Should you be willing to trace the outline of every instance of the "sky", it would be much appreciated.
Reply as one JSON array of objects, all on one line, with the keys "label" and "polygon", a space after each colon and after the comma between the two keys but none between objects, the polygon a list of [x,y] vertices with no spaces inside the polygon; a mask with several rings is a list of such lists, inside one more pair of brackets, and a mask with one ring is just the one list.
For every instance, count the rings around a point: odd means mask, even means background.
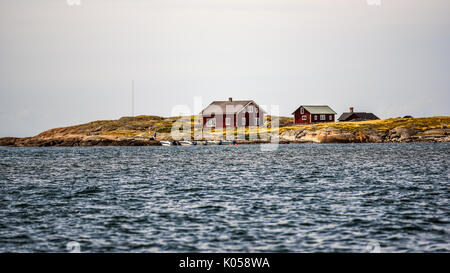
[{"label": "sky", "polygon": [[0,136],[32,136],[51,128],[67,126],[98,120],[113,119],[132,115],[131,83],[134,79],[135,104],[134,115],[149,115],[172,116],[180,105],[194,113],[200,112],[199,103],[205,107],[213,100],[253,100],[270,112],[278,109],[279,115],[288,116],[301,105],[328,105],[340,115],[353,105],[355,111],[374,112],[380,119],[408,115],[416,117],[449,115],[450,89],[450,0],[380,0],[380,5],[368,4],[379,0],[83,0],[76,6],[77,0],[0,0]]}]

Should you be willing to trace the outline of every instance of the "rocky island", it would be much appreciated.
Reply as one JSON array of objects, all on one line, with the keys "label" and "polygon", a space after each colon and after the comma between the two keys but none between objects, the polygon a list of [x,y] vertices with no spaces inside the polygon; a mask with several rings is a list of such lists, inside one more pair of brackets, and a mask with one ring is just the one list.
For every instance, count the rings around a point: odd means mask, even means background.
[{"label": "rocky island", "polygon": [[381,120],[350,122],[325,123],[310,125],[297,126],[280,128],[280,139],[283,141],[302,143],[306,142],[313,143],[376,143],[399,142],[450,142],[450,117],[431,117],[429,118],[396,118]]},{"label": "rocky island", "polygon": [[[262,138],[259,140],[238,140],[240,144],[269,143],[269,138],[278,137],[280,143],[377,143],[400,142],[450,142],[450,116],[422,118],[396,118],[381,120],[350,122],[337,122],[303,125],[293,125],[292,118],[266,116],[266,127],[245,129],[245,135],[247,139],[250,132],[255,132]],[[160,145],[159,140],[171,140],[171,130],[174,123],[179,121],[181,117],[137,116],[139,117],[124,117],[117,120],[96,121],[84,124],[49,130],[32,137],[18,138],[12,137],[0,138],[0,146],[19,147],[70,146],[153,146]],[[196,116],[183,118],[192,125]],[[272,121],[278,119],[278,127],[272,127]],[[218,139],[224,132],[216,132]],[[157,137],[153,140],[153,135],[156,131]]]}]

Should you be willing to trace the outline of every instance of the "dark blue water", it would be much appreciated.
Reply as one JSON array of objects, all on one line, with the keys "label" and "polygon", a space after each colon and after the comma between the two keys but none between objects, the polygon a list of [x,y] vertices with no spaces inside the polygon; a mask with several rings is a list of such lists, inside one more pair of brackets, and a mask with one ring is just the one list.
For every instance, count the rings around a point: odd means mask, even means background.
[{"label": "dark blue water", "polygon": [[370,250],[385,252],[450,252],[450,178],[449,169],[450,143],[435,144],[284,145],[273,151],[261,151],[260,146],[139,147],[47,148],[0,148],[0,252],[66,252],[68,242],[79,243],[82,252],[284,252],[364,252]]}]

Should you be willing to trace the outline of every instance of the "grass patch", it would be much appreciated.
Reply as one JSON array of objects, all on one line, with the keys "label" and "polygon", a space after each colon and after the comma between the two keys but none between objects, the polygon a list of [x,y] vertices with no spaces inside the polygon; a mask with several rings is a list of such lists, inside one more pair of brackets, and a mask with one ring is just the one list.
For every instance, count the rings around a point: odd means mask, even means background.
[{"label": "grass patch", "polygon": [[[344,122],[322,123],[303,125],[294,125],[291,117],[279,117],[265,116],[265,127],[250,127],[224,130],[220,129],[207,130],[208,137],[219,139],[224,139],[228,136],[232,135],[237,136],[243,136],[247,139],[252,138],[258,139],[263,138],[267,139],[272,134],[278,132],[281,134],[289,130],[295,130],[304,129],[309,131],[328,130],[335,130],[351,132],[358,132],[371,131],[384,132],[392,129],[396,127],[402,127],[414,129],[419,133],[432,129],[450,128],[450,117],[446,116],[439,117],[419,118],[396,118],[381,120],[353,122]],[[171,133],[173,126],[182,130],[189,129],[192,137],[201,135],[199,130],[201,130],[202,122],[199,116],[175,117],[164,118],[164,117],[142,115],[135,117],[124,117],[117,120],[101,120],[75,126],[54,129],[41,133],[41,135],[68,134],[103,135],[107,135],[125,137],[148,137],[152,136],[154,132],[161,133]],[[279,128],[271,128],[279,123]]]}]

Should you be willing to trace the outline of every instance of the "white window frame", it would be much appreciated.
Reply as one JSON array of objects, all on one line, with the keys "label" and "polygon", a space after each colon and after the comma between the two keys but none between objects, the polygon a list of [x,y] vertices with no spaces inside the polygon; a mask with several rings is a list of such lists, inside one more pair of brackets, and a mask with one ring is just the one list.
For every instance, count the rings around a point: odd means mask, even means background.
[{"label": "white window frame", "polygon": [[253,113],[253,106],[251,105],[249,106],[248,107],[248,113]]},{"label": "white window frame", "polygon": [[207,120],[207,127],[216,127],[216,118],[211,118]]},{"label": "white window frame", "polygon": [[330,115],[329,118],[330,121],[333,120],[332,115]]},{"label": "white window frame", "polygon": [[314,115],[314,120],[317,121],[317,115]]},{"label": "white window frame", "polygon": [[326,115],[322,114],[321,116],[320,114],[320,120],[322,121],[326,120]]},{"label": "white window frame", "polygon": [[302,118],[303,121],[306,121],[307,120],[307,116],[305,115],[303,115]]},{"label": "white window frame", "polygon": [[304,114],[304,108],[301,108],[300,111],[301,114]]},{"label": "white window frame", "polygon": [[227,117],[225,119],[225,124],[226,126],[230,126],[231,124],[231,118]]},{"label": "white window frame", "polygon": [[255,126],[259,126],[259,119],[257,116],[255,119]]},{"label": "white window frame", "polygon": [[244,117],[242,118],[241,119],[241,125],[246,126],[246,118]]}]

